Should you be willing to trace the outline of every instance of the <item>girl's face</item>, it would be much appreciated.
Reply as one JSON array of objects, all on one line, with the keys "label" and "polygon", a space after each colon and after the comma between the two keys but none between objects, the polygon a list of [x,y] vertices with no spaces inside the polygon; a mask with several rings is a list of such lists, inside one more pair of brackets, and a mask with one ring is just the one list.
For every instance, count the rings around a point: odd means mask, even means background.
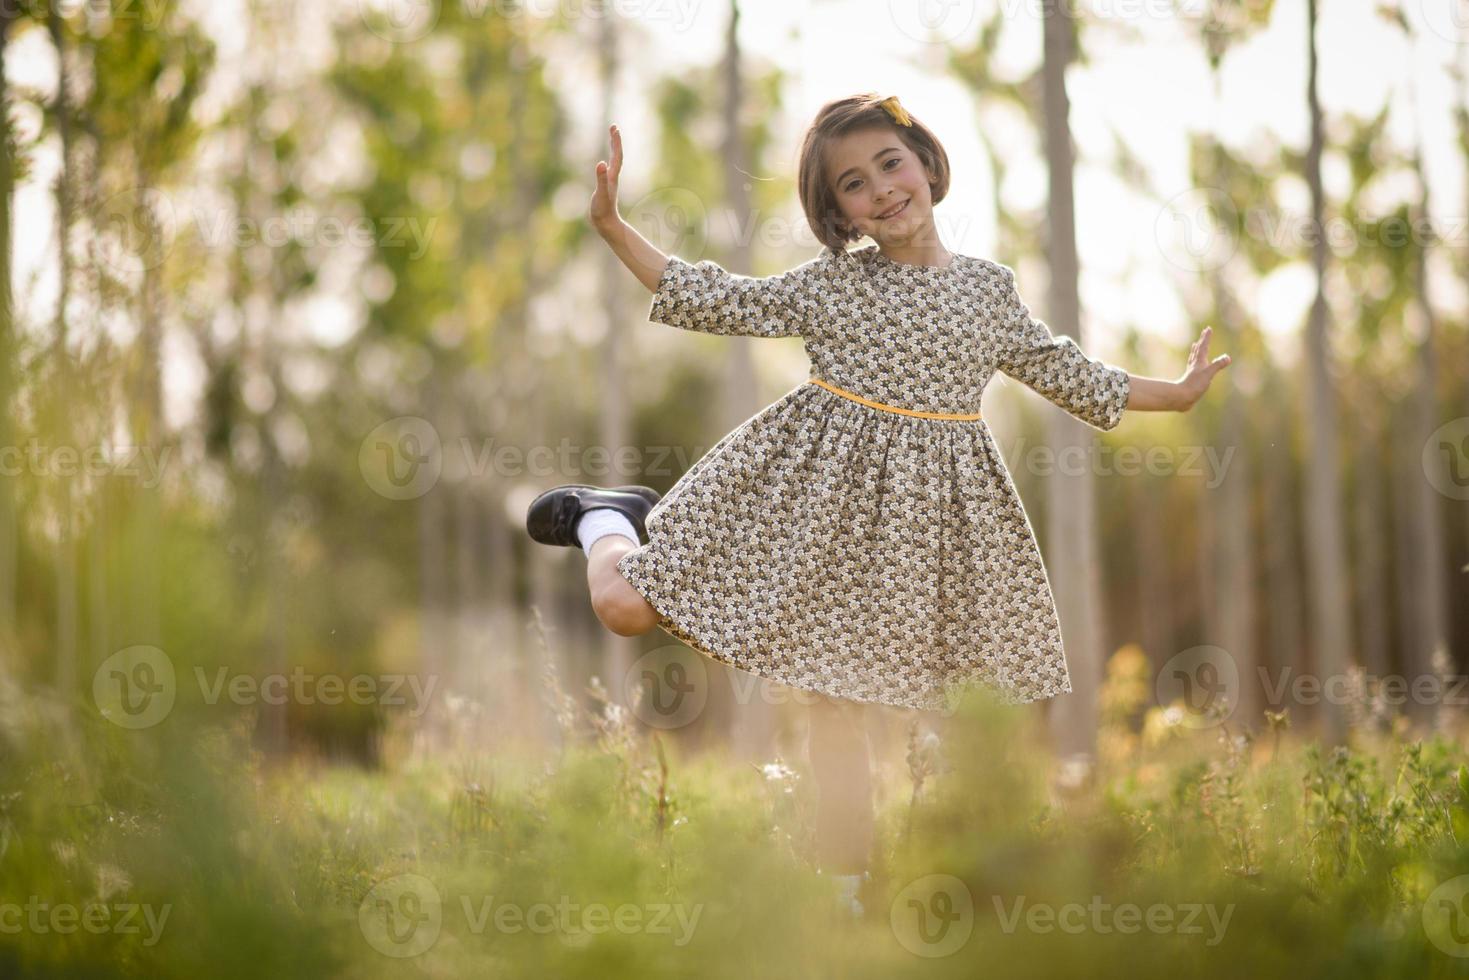
[{"label": "girl's face", "polygon": [[858,233],[867,235],[883,246],[929,246],[938,244],[932,215],[931,174],[919,158],[891,129],[873,128],[851,132],[830,143],[826,162],[828,178],[844,218]]}]

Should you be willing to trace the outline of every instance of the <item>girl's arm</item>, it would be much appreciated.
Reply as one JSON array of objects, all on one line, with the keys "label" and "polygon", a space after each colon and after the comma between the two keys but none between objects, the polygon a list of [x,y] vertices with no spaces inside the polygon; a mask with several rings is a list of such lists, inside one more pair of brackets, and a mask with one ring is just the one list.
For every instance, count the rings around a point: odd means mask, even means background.
[{"label": "girl's arm", "polygon": [[1088,424],[1103,431],[1116,427],[1127,409],[1143,411],[1187,411],[1201,398],[1216,374],[1231,362],[1227,354],[1210,361],[1207,350],[1212,328],[1206,327],[1192,346],[1186,372],[1176,381],[1135,375],[1099,359],[1086,356],[1070,336],[1053,336],[1048,326],[1034,317],[1018,294],[1012,269],[996,264],[1000,277],[998,327],[993,355],[1000,370],[1022,382]]},{"label": "girl's arm", "polygon": [[617,187],[623,158],[620,132],[615,124],[610,127],[612,157],[610,166],[606,161],[599,161],[596,168],[597,186],[589,207],[589,218],[593,226],[627,268],[652,292],[656,292],[660,279],[669,259],[621,218],[617,208]]},{"label": "girl's arm", "polygon": [[1212,327],[1206,327],[1191,347],[1189,360],[1184,375],[1175,381],[1158,378],[1131,375],[1131,389],[1126,408],[1141,411],[1188,411],[1206,392],[1215,375],[1232,361],[1226,353],[1209,361],[1208,348]]},{"label": "girl's arm", "polygon": [[663,272],[668,263],[668,257],[648,241],[634,228],[619,217],[615,224],[605,230],[598,228],[599,232],[612,250],[628,269],[651,291],[656,292]]},{"label": "girl's arm", "polygon": [[999,282],[992,295],[994,303],[983,310],[985,327],[989,330],[989,356],[1000,371],[1022,383],[1088,425],[1104,432],[1116,427],[1133,402],[1131,374],[1119,367],[1086,354],[1070,335],[1054,335],[1047,324],[1033,316],[1017,291],[1013,270],[1001,264],[992,263]]},{"label": "girl's arm", "polygon": [[772,276],[756,277],[733,274],[711,260],[690,262],[662,253],[617,214],[616,190],[622,161],[621,135],[614,124],[611,129],[612,163],[598,161],[597,186],[588,211],[592,224],[625,266],[654,294],[648,319],[683,329],[716,334],[773,337],[799,336],[817,307],[812,280],[821,274],[826,254],[795,269]]}]

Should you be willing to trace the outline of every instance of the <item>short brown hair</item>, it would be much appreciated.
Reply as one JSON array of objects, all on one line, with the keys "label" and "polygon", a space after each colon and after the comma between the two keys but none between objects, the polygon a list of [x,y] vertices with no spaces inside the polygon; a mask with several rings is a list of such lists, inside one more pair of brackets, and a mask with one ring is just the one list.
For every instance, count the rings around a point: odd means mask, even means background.
[{"label": "short brown hair", "polygon": [[809,225],[823,245],[834,250],[845,250],[846,244],[862,236],[846,221],[825,173],[827,145],[831,140],[861,129],[880,128],[895,132],[907,147],[915,153],[933,176],[932,201],[937,205],[946,195],[951,177],[946,151],[933,133],[912,114],[907,113],[911,126],[900,125],[883,105],[885,98],[871,91],[829,102],[822,106],[804,136],[798,168],[798,191]]}]

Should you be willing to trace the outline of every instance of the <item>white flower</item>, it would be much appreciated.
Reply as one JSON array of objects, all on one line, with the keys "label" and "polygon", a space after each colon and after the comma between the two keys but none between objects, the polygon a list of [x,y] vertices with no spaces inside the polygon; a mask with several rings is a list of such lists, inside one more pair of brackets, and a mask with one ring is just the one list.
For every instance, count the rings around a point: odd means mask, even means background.
[{"label": "white flower", "polygon": [[797,774],[781,760],[764,764],[761,768],[762,773],[767,781],[780,782],[797,778]]}]

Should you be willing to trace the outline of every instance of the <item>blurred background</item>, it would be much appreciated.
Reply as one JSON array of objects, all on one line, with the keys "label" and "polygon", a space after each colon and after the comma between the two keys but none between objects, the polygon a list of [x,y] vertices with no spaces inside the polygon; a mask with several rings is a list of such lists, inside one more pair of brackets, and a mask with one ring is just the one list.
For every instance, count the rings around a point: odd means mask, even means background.
[{"label": "blurred background", "polygon": [[[1139,375],[1176,379],[1202,326],[1234,361],[1191,413],[1132,413],[1107,434],[1088,429],[1016,382],[998,377],[982,405],[1043,547],[1077,692],[1024,713],[1070,783],[1087,785],[1111,750],[1162,729],[1311,735],[1332,747],[1358,733],[1450,733],[1469,698],[1469,370],[1469,7],[1454,0],[1359,3],[1253,0],[1069,3],[1069,19],[1028,1],[519,3],[508,0],[51,0],[0,3],[0,74],[8,127],[0,186],[0,742],[0,854],[61,807],[144,813],[162,800],[136,779],[197,778],[174,755],[228,732],[220,763],[260,774],[342,764],[398,778],[450,759],[555,759],[574,731],[715,756],[777,784],[801,757],[799,697],[692,655],[661,632],[622,639],[595,620],[579,550],[535,547],[524,534],[524,508],[538,492],[566,482],[667,488],[722,435],[807,377],[800,339],[715,338],[647,322],[649,297],[585,221],[610,122],[622,129],[621,214],[664,251],[750,275],[774,275],[817,254],[794,189],[800,136],[822,103],[861,91],[895,95],[945,142],[954,179],[937,221],[949,249],[1010,264],[1032,312],[1097,356]],[[399,792],[443,804],[446,827],[483,810],[494,786],[469,767]],[[674,664],[698,696],[673,719],[647,694]],[[908,717],[881,711],[873,729],[901,771]],[[336,897],[354,907],[373,864],[358,854]],[[661,834],[669,804],[655,777],[650,791]],[[228,823],[228,796],[205,811]],[[39,878],[69,866],[51,854]]]}]

